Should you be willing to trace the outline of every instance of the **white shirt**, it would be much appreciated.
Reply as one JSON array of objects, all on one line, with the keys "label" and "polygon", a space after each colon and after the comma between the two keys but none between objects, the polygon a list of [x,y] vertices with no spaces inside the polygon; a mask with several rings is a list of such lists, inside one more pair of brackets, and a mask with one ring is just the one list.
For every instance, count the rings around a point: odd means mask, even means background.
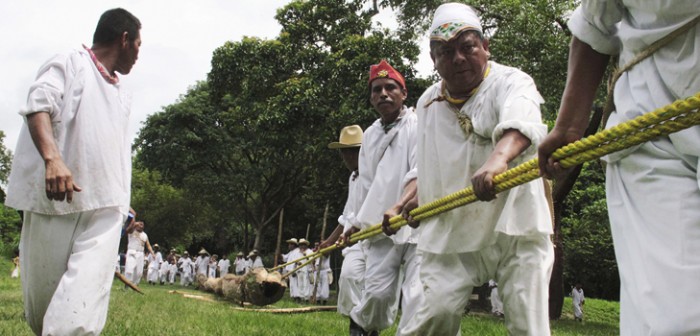
[{"label": "white shirt", "polygon": [[208,273],[208,266],[210,257],[205,255],[206,256],[199,255],[195,260],[195,265],[197,272],[197,274],[202,274],[207,275]]},{"label": "white shirt", "polygon": [[[348,194],[343,212],[338,219],[338,223],[344,227],[344,233],[347,233],[354,225],[358,225],[356,218],[356,213],[362,205],[361,190],[361,185],[359,177],[359,173],[353,180],[354,173],[351,173],[348,182]],[[344,248],[342,251],[342,255],[344,256],[351,251],[356,251],[361,250],[362,241],[361,241],[351,246]]]},{"label": "white shirt", "polygon": [[16,209],[51,215],[60,215],[108,207],[118,207],[125,215],[129,209],[131,182],[131,140],[128,136],[128,121],[130,113],[131,97],[117,84],[110,84],[104,80],[86,51],[82,50],[54,56],[39,69],[36,80],[30,88],[26,106],[19,112],[23,116],[36,112],[48,112],[51,118],[54,137],[63,160],[71,172],[75,183],[83,188],[81,192],[74,193],[72,203],[50,201],[45,195],[45,165],[31,138],[26,122],[22,128],[15,153],[9,180],[6,204]]},{"label": "white shirt", "polygon": [[192,268],[194,265],[193,261],[188,257],[189,258],[184,258],[184,257],[180,259],[180,269],[184,272],[182,273],[191,274],[192,272]]},{"label": "white shirt", "polygon": [[[365,229],[371,226],[382,222],[385,211],[395,205],[403,194],[405,185],[417,176],[416,167],[416,136],[417,118],[413,110],[405,108],[403,117],[387,134],[384,131],[378,118],[365,132],[363,136],[363,144],[359,152],[360,195],[362,204],[357,213],[355,226],[361,229]],[[415,243],[415,230],[405,225],[396,234],[389,237],[397,244],[410,243]],[[386,238],[383,234],[368,239],[371,241]]]},{"label": "white shirt", "polygon": [[343,226],[346,233],[351,227],[352,229],[354,223],[357,223],[356,218],[356,214],[362,205],[361,192],[360,188],[361,188],[359,173],[356,177],[354,172],[350,174],[348,181],[348,193],[343,212],[338,219],[338,223]]},{"label": "white shirt", "polygon": [[134,230],[132,233],[128,234],[128,241],[127,250],[133,250],[139,252],[143,252],[145,243],[148,241],[148,237],[145,232],[141,232]]},{"label": "white shirt", "polygon": [[245,258],[237,258],[235,262],[235,269],[236,273],[244,272],[246,268],[246,263],[247,265]]},{"label": "white shirt", "polygon": [[583,289],[577,290],[574,286],[574,288],[571,293],[572,297],[573,304],[578,306],[579,305],[585,300],[584,295]]},{"label": "white shirt", "polygon": [[[446,101],[434,101],[426,108],[426,104],[441,94],[441,82],[437,83],[427,89],[417,103],[418,127],[418,186],[419,204],[425,204],[470,186],[472,176],[487,160],[506,129],[515,129],[531,140],[532,145],[510,164],[511,168],[534,157],[539,143],[546,134],[548,128],[542,123],[539,106],[543,101],[531,77],[517,69],[490,62],[491,70],[474,96],[459,111],[470,117],[474,129],[466,136],[459,124],[454,106]],[[468,204],[421,221],[418,249],[436,254],[473,252],[494,243],[497,231],[514,236],[552,233],[551,216],[541,180],[536,180],[499,194],[495,201]]]},{"label": "white shirt", "polygon": [[[303,256],[301,253],[299,248],[297,247],[288,253],[286,258],[285,263],[290,262],[291,262],[302,257]],[[291,264],[284,267],[284,270],[288,272],[296,268],[296,264]]]},{"label": "white shirt", "polygon": [[[616,0],[602,1],[584,0],[570,18],[569,27],[574,35],[597,51],[604,54],[620,56],[618,66],[623,66],[652,43],[659,40],[699,15],[700,0]],[[616,112],[611,115],[607,124],[608,128],[668,104],[678,99],[686,98],[700,91],[700,51],[700,24],[695,26],[623,74],[615,86],[614,97]],[[696,126],[670,135],[673,144],[681,153],[694,156],[695,164],[700,153],[700,127]],[[605,159],[609,162],[616,161],[638,148],[636,147],[608,155]]]},{"label": "white shirt", "polygon": [[218,266],[221,272],[223,272],[227,273],[230,266],[230,261],[227,259],[223,259],[218,262]]}]

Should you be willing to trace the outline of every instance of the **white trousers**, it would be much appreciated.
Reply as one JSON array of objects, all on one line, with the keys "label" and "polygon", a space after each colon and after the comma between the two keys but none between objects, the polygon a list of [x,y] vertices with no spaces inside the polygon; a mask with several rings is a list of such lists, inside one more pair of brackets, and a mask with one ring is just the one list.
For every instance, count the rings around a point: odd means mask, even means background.
[{"label": "white trousers", "polygon": [[700,189],[698,183],[698,158],[680,155],[666,137],[645,144],[636,151],[621,160],[607,165],[607,199],[615,251],[621,279],[620,308],[620,335],[700,335],[700,305],[696,302],[700,295]]},{"label": "white trousers", "polygon": [[44,215],[25,211],[20,243],[21,272],[26,320],[36,335],[96,335],[100,333],[106,321],[111,287],[114,276],[114,256],[118,250],[121,228],[126,217],[115,207],[57,216]]},{"label": "white trousers", "polygon": [[317,289],[317,300],[327,300],[329,297],[329,277],[330,269],[323,269],[318,272],[318,277],[317,281],[319,281]]},{"label": "white trousers", "polygon": [[510,335],[528,335],[539,336],[550,335],[548,312],[548,288],[554,257],[553,247],[548,235],[540,235],[529,237],[516,237],[499,234],[495,244],[476,252],[452,254],[435,254],[423,252],[420,270],[420,279],[423,284],[425,301],[413,318],[401,331],[403,335],[439,336],[460,334],[460,325],[464,309],[475,286],[479,286],[491,279],[495,279],[499,285],[499,292],[504,304],[505,321]]},{"label": "white trousers", "polygon": [[573,309],[574,317],[577,318],[583,318],[583,311],[580,303],[573,302],[572,305],[573,305]]},{"label": "white trousers", "polygon": [[310,283],[309,272],[307,267],[297,270],[296,274],[298,293],[298,297],[299,297],[307,301],[311,295],[312,288]]},{"label": "white trousers", "polygon": [[193,281],[193,275],[191,270],[189,271],[182,271],[181,276],[180,282],[182,286],[189,286]]},{"label": "white trousers", "polygon": [[[393,324],[398,310],[399,289],[403,293],[401,305],[402,309],[402,315],[397,334],[400,334],[401,329],[413,316],[418,308],[423,302],[422,290],[419,281],[418,274],[421,257],[416,252],[416,244],[395,244],[390,238],[386,238],[366,243],[366,262],[365,287],[360,304],[353,308],[350,315],[353,320],[364,329],[368,331],[374,330],[379,331],[387,328]],[[402,263],[404,273],[402,278],[401,273]]]},{"label": "white trousers", "polygon": [[170,284],[174,284],[175,282],[177,271],[176,269],[170,269],[168,275],[168,279]]},{"label": "white trousers", "polygon": [[143,275],[144,263],[144,251],[128,250],[127,251],[124,274],[126,278],[134,284],[137,285],[139,284]]},{"label": "white trousers", "polygon": [[363,247],[363,243],[358,243],[343,250],[344,257],[338,282],[338,306],[337,311],[342,315],[349,316],[352,309],[360,303],[364,289],[365,269],[365,257]]},{"label": "white trousers", "polygon": [[289,282],[290,296],[292,298],[297,298],[301,297],[300,294],[299,290],[298,277],[298,272],[295,273],[288,277]]},{"label": "white trousers", "polygon": [[492,313],[498,313],[503,314],[503,303],[499,295],[498,287],[494,287],[491,292],[490,295],[490,299],[492,307]]}]

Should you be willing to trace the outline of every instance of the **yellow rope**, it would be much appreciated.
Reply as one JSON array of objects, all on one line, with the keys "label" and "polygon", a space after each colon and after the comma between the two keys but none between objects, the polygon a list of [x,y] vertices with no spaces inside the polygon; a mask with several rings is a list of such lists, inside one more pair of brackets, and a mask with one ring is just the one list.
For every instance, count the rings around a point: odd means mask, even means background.
[{"label": "yellow rope", "polygon": [[[700,124],[700,92],[693,96],[670,104],[643,115],[560,148],[552,154],[552,158],[558,161],[563,168],[569,168],[614,152],[640,144],[660,136],[670,134],[692,126]],[[472,186],[418,207],[410,212],[411,217],[416,220],[422,220],[464,205],[477,201]],[[494,177],[495,191],[499,193],[539,178],[538,159],[534,158]],[[353,234],[350,238],[350,243],[355,243],[382,233],[382,227],[380,223]],[[319,256],[346,245],[339,243],[320,250],[298,260]],[[394,216],[389,222],[392,229],[397,230],[408,223],[400,216]]]},{"label": "yellow rope", "polygon": [[[315,253],[310,254],[306,257],[308,257],[311,259],[303,263],[294,269],[287,273],[282,276],[282,280],[290,276],[296,272],[297,271],[324,255],[317,252]],[[297,260],[302,260],[306,258],[301,258]]]}]

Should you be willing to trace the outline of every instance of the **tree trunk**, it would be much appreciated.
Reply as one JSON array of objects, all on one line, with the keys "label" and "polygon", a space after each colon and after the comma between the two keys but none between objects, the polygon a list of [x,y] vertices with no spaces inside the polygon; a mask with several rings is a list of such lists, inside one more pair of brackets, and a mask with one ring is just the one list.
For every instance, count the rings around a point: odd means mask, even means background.
[{"label": "tree trunk", "polygon": [[[563,275],[565,258],[563,248],[563,238],[561,234],[561,220],[566,198],[572,190],[582,168],[582,164],[573,168],[563,177],[557,180],[554,184],[552,192],[554,207],[554,241],[555,247],[554,251],[555,257],[549,288],[549,315],[550,319],[559,319],[561,316],[565,293]],[[595,107],[594,112],[584,136],[588,136],[596,132],[599,128],[602,117],[603,111],[601,107]]]},{"label": "tree trunk", "polygon": [[276,247],[274,258],[274,266],[275,268],[278,264],[279,260],[278,260],[281,253],[281,245],[283,226],[283,221],[284,209],[280,210],[279,218],[278,233]]}]

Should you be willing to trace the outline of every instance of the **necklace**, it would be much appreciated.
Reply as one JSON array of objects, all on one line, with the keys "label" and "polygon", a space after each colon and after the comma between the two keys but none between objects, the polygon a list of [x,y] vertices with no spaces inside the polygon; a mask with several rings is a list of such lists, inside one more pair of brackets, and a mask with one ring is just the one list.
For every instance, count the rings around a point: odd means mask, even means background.
[{"label": "necklace", "polygon": [[93,51],[89,48],[83,44],[84,49],[87,51],[96,67],[102,76],[108,83],[112,84],[116,84],[119,82],[119,78],[115,75],[112,75],[108,73],[104,66],[97,58]]}]

